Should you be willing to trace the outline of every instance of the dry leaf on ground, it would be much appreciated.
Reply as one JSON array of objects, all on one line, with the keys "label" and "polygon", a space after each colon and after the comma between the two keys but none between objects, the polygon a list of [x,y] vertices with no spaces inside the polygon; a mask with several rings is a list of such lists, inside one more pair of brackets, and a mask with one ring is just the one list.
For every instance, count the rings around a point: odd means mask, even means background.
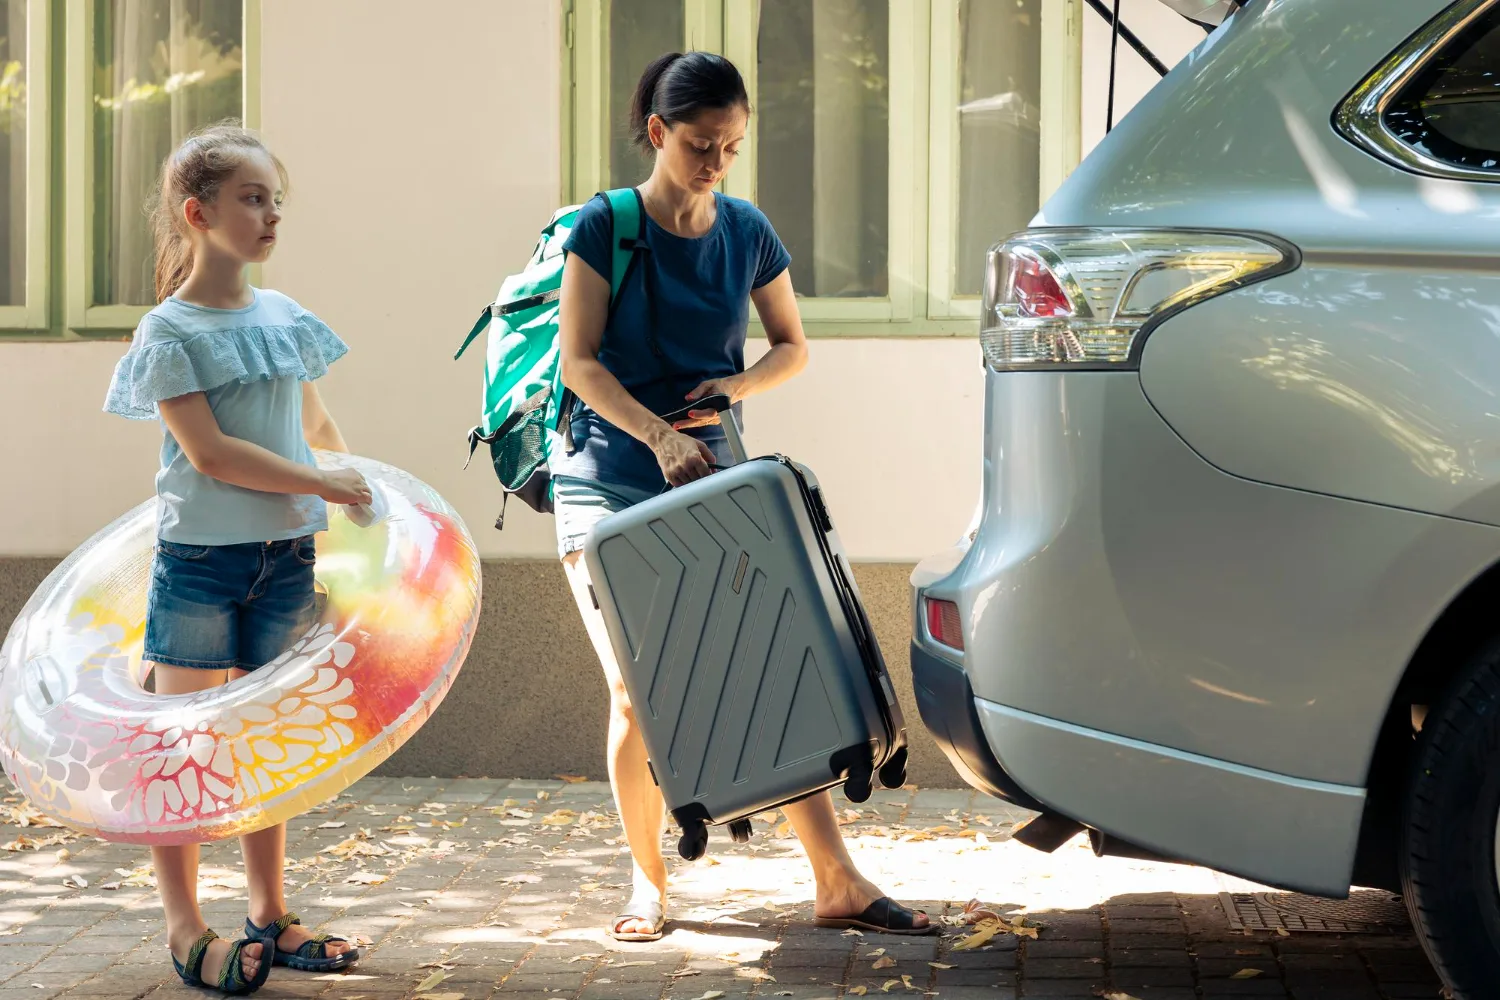
[{"label": "dry leaf on ground", "polygon": [[580,775],[564,774],[555,775],[557,779],[569,784],[583,783],[589,781],[588,777]]},{"label": "dry leaf on ground", "polygon": [[345,878],[345,884],[379,885],[389,880],[389,875],[367,870],[362,870],[353,873]]},{"label": "dry leaf on ground", "polygon": [[1258,977],[1263,974],[1262,970],[1253,968],[1244,968],[1229,977],[1232,980],[1246,980]]},{"label": "dry leaf on ground", "polygon": [[439,971],[433,973],[419,983],[415,989],[415,993],[426,993],[452,976],[448,973]]},{"label": "dry leaf on ground", "polygon": [[1102,1000],[1138,1000],[1140,999],[1124,992],[1109,992],[1102,995]]},{"label": "dry leaf on ground", "polygon": [[1010,929],[1000,919],[988,919],[979,923],[975,928],[974,932],[954,945],[953,951],[963,951],[972,950],[983,946],[996,936]]},{"label": "dry leaf on ground", "polygon": [[929,962],[928,965],[934,969],[943,970],[949,970],[954,968],[953,965],[936,962]]},{"label": "dry leaf on ground", "polygon": [[897,963],[894,959],[888,956],[884,956],[876,960],[873,964],[872,968],[876,970],[886,969],[895,967]]}]

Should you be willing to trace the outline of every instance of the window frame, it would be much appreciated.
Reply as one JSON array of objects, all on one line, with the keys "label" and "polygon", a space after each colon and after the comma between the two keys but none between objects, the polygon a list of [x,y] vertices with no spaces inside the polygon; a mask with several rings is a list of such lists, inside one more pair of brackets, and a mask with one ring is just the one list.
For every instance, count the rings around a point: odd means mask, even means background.
[{"label": "window frame", "polygon": [[1441,51],[1445,50],[1486,14],[1495,9],[1500,0],[1459,0],[1421,28],[1384,61],[1341,102],[1334,115],[1334,123],[1346,139],[1383,161],[1406,172],[1440,178],[1500,184],[1500,171],[1459,165],[1430,155],[1400,139],[1386,124],[1386,111]]},{"label": "window frame", "polygon": [[[65,79],[62,190],[65,248],[62,279],[64,311],[62,337],[70,339],[132,332],[151,305],[93,305],[93,270],[92,266],[94,193],[89,177],[94,141],[91,76],[96,0],[72,0],[66,7],[63,26]],[[260,127],[261,0],[242,0],[242,117],[248,128]],[[252,281],[258,280],[258,268],[252,268]]]},{"label": "window frame", "polygon": [[52,132],[51,81],[51,4],[46,0],[26,0],[27,34],[25,43],[26,75],[26,183],[23,209],[26,223],[24,302],[18,305],[0,305],[0,330],[33,331],[49,327],[50,311],[49,285],[52,222],[51,207],[51,156],[50,141]]},{"label": "window frame", "polygon": [[[798,304],[807,334],[814,337],[977,336],[978,297],[953,295],[951,265],[956,236],[954,206],[957,162],[957,0],[890,0],[890,89],[887,264],[889,295],[879,298],[799,297]],[[565,199],[578,203],[603,188],[609,123],[606,114],[608,4],[620,0],[570,0],[563,17],[563,73],[562,186]],[[1078,164],[1081,145],[1082,0],[1046,0],[1042,28],[1042,138],[1038,166],[1042,202]],[[684,0],[686,46],[724,54],[744,70],[752,108],[758,97],[757,50],[758,0]],[[726,194],[755,201],[758,148],[753,128],[743,154],[722,186]],[[933,140],[921,145],[915,140],[925,134]]]}]

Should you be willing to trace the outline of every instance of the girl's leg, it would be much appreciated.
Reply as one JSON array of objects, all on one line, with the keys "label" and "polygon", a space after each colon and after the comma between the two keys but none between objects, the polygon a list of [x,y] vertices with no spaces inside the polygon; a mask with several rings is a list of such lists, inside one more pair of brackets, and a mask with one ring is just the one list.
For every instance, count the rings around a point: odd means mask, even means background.
[{"label": "girl's leg", "polygon": [[[198,904],[197,891],[200,849],[198,844],[153,848],[151,853],[167,925],[169,948],[179,963],[185,962],[192,946],[208,928]],[[163,695],[192,693],[224,684],[226,671],[155,665],[155,693]],[[204,960],[201,977],[206,983],[216,981],[233,939],[240,936],[234,933],[230,938],[217,940],[209,946]],[[246,980],[254,977],[260,965],[262,946],[256,942],[241,950],[241,967]]]},{"label": "girl's leg", "polygon": [[[563,558],[566,574],[590,639],[603,668],[609,688],[611,705],[608,735],[607,760],[611,785],[633,859],[633,899],[651,899],[665,907],[667,870],[660,846],[665,823],[665,805],[660,790],[650,776],[644,743],[607,634],[603,617],[589,595],[589,576],[578,551]],[[652,933],[657,929],[645,921],[627,918],[613,928],[620,933]]]}]

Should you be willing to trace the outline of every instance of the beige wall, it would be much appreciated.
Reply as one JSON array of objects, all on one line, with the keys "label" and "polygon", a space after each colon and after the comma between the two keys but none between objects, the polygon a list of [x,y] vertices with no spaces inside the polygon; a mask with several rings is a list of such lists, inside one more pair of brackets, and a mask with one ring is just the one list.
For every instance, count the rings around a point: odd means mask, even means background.
[{"label": "beige wall", "polygon": [[[283,242],[264,279],[320,313],[354,348],[329,376],[323,389],[354,448],[413,471],[457,504],[487,557],[547,557],[553,552],[552,523],[516,504],[504,534],[491,529],[498,494],[483,460],[464,473],[463,431],[477,418],[481,360],[473,354],[454,364],[450,353],[503,275],[519,266],[559,197],[559,5],[549,0],[452,0],[423,9],[421,30],[413,30],[414,7],[406,0],[263,0],[263,127],[293,175]],[[748,436],[752,448],[784,451],[815,468],[825,483],[853,559],[907,563],[948,544],[965,528],[977,495],[982,381],[978,344],[964,339],[816,340],[806,375],[750,406]],[[0,345],[0,555],[61,555],[151,491],[159,438],[156,426],[103,415],[99,406],[122,343]],[[1170,63],[1202,35],[1150,0],[1126,0],[1126,21]],[[1100,135],[1108,35],[1098,17],[1085,8],[1085,141]],[[1121,112],[1155,79],[1132,54],[1122,59]]]}]

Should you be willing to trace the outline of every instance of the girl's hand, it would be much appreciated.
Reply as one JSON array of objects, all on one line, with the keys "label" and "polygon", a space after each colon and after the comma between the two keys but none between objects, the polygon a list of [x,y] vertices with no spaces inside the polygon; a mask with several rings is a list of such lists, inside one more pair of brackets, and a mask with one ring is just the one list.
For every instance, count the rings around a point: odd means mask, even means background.
[{"label": "girl's hand", "polygon": [[[733,403],[739,403],[744,397],[744,385],[741,375],[704,381],[685,396],[686,400],[690,402],[709,396],[717,394],[727,395]],[[690,419],[675,422],[672,426],[674,430],[717,424],[721,421],[719,412],[709,409],[690,411]]]},{"label": "girl's hand", "polygon": [[664,477],[671,486],[676,487],[708,476],[712,471],[710,467],[715,457],[708,446],[695,438],[670,430],[664,434],[651,446]]},{"label": "girl's hand", "polygon": [[372,492],[361,473],[352,469],[340,469],[323,472],[323,488],[319,490],[318,495],[327,502],[345,505],[368,504],[372,501]]}]

